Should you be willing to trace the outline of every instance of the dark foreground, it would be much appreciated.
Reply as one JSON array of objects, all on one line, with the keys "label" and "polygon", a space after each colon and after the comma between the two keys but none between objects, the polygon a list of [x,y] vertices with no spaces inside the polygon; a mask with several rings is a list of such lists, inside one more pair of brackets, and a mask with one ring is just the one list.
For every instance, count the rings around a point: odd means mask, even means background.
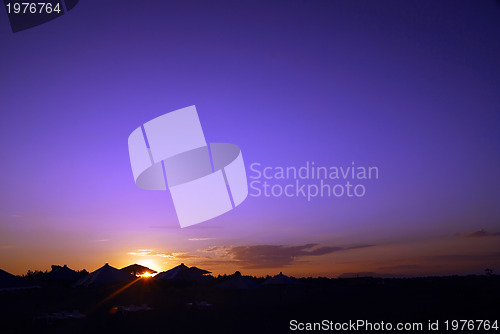
[{"label": "dark foreground", "polygon": [[[72,288],[54,284],[35,289],[0,292],[0,333],[235,333],[286,333],[299,332],[290,330],[290,321],[295,320],[297,325],[327,320],[339,323],[362,320],[374,323],[402,322],[423,323],[423,329],[409,332],[428,333],[427,324],[440,319],[439,333],[479,332],[500,333],[500,329],[486,331],[477,329],[460,331],[445,330],[444,321],[477,319],[500,322],[500,276],[469,276],[409,279],[324,279],[304,280],[301,286],[269,286],[252,290],[224,290],[213,287],[221,280],[214,280],[205,284],[172,283],[150,279],[140,279],[130,285],[125,284],[93,288]],[[84,317],[69,317],[62,319],[52,318],[53,313],[70,312],[77,309]],[[353,331],[351,326],[350,331],[329,330],[325,332],[336,333],[345,332],[353,333],[382,332],[363,328]],[[151,308],[138,310],[134,307],[144,304]]]}]

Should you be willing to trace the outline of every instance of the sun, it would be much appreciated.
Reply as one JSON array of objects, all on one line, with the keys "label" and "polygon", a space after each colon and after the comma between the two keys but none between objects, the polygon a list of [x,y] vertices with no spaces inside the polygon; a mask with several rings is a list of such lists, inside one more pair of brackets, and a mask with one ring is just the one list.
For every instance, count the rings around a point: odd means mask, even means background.
[{"label": "sun", "polygon": [[145,278],[150,278],[154,276],[154,274],[148,273],[147,272],[141,275],[138,275],[138,277]]},{"label": "sun", "polygon": [[147,267],[156,271],[160,271],[159,268],[160,267],[156,261],[149,259],[142,259],[136,262],[136,263],[143,266]]}]

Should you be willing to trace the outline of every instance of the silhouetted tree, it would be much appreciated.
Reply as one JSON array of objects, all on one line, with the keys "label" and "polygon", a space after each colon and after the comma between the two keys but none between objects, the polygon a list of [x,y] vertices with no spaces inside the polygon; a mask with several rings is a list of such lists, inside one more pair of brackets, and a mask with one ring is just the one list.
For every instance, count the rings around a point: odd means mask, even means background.
[{"label": "silhouetted tree", "polygon": [[90,273],[85,269],[76,272],[82,277],[86,276]]},{"label": "silhouetted tree", "polygon": [[30,281],[39,281],[44,279],[48,273],[48,271],[34,270],[36,271],[29,270],[28,271],[23,277]]},{"label": "silhouetted tree", "polygon": [[62,266],[58,265],[51,265],[51,270],[54,271],[58,269],[62,268]]}]

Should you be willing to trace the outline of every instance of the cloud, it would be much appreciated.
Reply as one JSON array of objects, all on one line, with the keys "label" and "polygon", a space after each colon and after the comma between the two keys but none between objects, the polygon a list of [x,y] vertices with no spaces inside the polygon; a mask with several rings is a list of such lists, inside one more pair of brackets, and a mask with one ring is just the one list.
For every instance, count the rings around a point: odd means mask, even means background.
[{"label": "cloud", "polygon": [[319,247],[315,244],[305,244],[307,245],[295,246],[267,245],[245,246],[234,247],[231,249],[231,253],[236,260],[240,261],[243,266],[249,268],[265,268],[280,267],[292,264],[297,258],[305,256],[317,256],[324,255],[341,250],[341,247]]},{"label": "cloud", "polygon": [[209,253],[213,253],[216,257],[221,258],[231,258],[231,254],[230,254],[232,247],[233,246],[214,246],[207,248],[197,250],[200,252]]},{"label": "cloud", "polygon": [[235,263],[244,268],[272,268],[281,267],[292,264],[300,258],[308,256],[320,256],[340,251],[369,247],[372,245],[362,245],[349,247],[327,246],[322,246],[312,243],[310,244],[292,246],[280,245],[270,245],[230,246],[217,246],[202,250],[206,252],[213,252],[218,258],[224,258],[231,263]]},{"label": "cloud", "polygon": [[373,247],[376,245],[368,244],[366,245],[358,245],[345,248],[345,250],[360,249],[369,247]]},{"label": "cloud", "polygon": [[481,230],[474,231],[466,234],[456,233],[455,236],[462,236],[468,238],[487,237],[489,237],[500,236],[500,232],[489,232],[483,229],[479,229]]},{"label": "cloud", "polygon": [[207,257],[201,258],[203,257],[197,257],[199,258],[192,259],[189,261],[189,265],[192,266],[200,267],[205,269],[207,269],[203,267],[208,267],[208,268],[222,265],[224,266],[231,265],[238,266],[239,262],[235,260],[231,260],[227,259],[224,260]]},{"label": "cloud", "polygon": [[427,263],[432,262],[446,263],[457,262],[461,263],[466,262],[496,261],[497,263],[500,258],[500,252],[489,252],[491,253],[475,254],[450,254],[432,255],[419,257]]},{"label": "cloud", "polygon": [[403,264],[405,265],[400,265],[386,266],[380,267],[380,269],[385,270],[411,270],[415,269],[428,268],[421,265],[409,264]]},{"label": "cloud", "polygon": [[216,238],[190,238],[187,240],[192,241],[202,241],[213,240]]},{"label": "cloud", "polygon": [[172,253],[171,258],[174,259],[188,259],[199,258],[199,257],[194,255],[190,255],[186,253]]},{"label": "cloud", "polygon": [[317,256],[321,256],[341,251],[345,251],[369,247],[374,245],[358,245],[346,247],[333,246],[310,243],[302,245],[258,245],[236,246],[223,245],[219,246],[214,246],[190,252],[160,252],[148,249],[140,249],[136,251],[127,253],[131,255],[145,257],[161,257],[170,262],[175,261],[185,261],[190,265],[211,266],[226,265],[230,265],[246,269],[265,268],[276,268],[285,266],[300,262],[309,262],[306,257]]},{"label": "cloud", "polygon": [[155,252],[151,250],[142,249],[134,252],[130,252],[128,253],[129,255],[142,256],[153,256],[164,257],[168,257],[172,255],[172,253],[167,253]]},{"label": "cloud", "polygon": [[210,257],[204,256],[200,256],[192,254],[185,252],[160,252],[152,250],[144,249],[139,249],[139,250],[127,253],[129,255],[144,257],[158,257],[163,258],[170,262],[182,261],[188,259],[196,260],[211,259]]}]

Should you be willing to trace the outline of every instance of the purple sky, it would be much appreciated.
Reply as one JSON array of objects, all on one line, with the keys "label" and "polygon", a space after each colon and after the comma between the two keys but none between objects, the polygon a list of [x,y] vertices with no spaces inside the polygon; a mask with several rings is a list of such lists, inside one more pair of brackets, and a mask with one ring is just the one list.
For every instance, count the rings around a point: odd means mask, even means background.
[{"label": "purple sky", "polygon": [[[0,14],[0,109],[1,135],[0,268],[18,274],[34,269],[47,269],[57,263],[92,270],[106,262],[119,268],[137,261],[163,270],[183,262],[223,273],[239,269],[252,273],[336,276],[347,271],[372,271],[413,275],[428,274],[482,273],[486,265],[500,272],[500,43],[500,7],[496,1],[198,1],[112,1],[82,0],[71,12],[42,26],[12,34],[5,14]],[[127,137],[136,127],[160,115],[190,105],[196,105],[207,141],[235,143],[241,148],[248,174],[254,161],[266,166],[303,166],[308,160],[324,166],[378,166],[380,179],[364,182],[367,194],[361,198],[280,198],[250,197],[235,210],[207,222],[180,230],[169,192],[144,191],[135,186],[129,162]]]}]

